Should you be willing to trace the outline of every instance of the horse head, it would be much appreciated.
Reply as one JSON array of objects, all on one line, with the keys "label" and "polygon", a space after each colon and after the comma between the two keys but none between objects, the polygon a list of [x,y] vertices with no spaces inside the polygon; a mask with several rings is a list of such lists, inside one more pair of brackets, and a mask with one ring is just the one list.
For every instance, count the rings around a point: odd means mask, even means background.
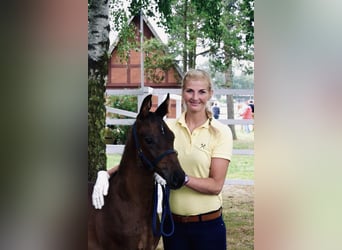
[{"label": "horse head", "polygon": [[184,184],[185,174],[181,167],[177,157],[177,153],[174,149],[174,135],[163,119],[168,112],[169,102],[169,93],[163,103],[157,108],[155,112],[151,112],[150,110],[152,106],[152,95],[146,96],[142,103],[136,122],[133,126],[133,133],[137,149],[139,156],[143,162],[144,166],[148,168],[152,171],[156,172],[164,178],[171,189],[175,189],[179,188]]}]

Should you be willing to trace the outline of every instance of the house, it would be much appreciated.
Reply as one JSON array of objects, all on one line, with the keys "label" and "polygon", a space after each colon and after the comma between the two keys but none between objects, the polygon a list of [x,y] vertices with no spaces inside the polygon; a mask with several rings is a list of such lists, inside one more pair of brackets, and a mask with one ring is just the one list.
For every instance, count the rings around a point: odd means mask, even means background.
[{"label": "house", "polygon": [[[107,90],[116,89],[138,88],[142,87],[141,80],[141,52],[133,49],[130,50],[127,62],[121,62],[118,53],[118,47],[121,44],[118,37],[110,47],[110,57],[108,65],[108,79],[106,87]],[[161,88],[173,88],[177,89],[181,88],[181,82],[182,74],[177,64],[170,68],[167,72],[160,70],[158,72],[164,75],[160,82],[156,83],[151,80],[144,73],[144,87]],[[144,40],[154,38],[162,41],[151,24],[143,14],[142,21],[143,19],[143,26]],[[134,24],[135,28],[135,38],[140,46],[140,14],[130,19],[130,23]],[[175,118],[177,114],[176,110],[181,110],[176,108],[176,105],[180,105],[180,101],[171,98],[171,105],[168,117]],[[152,110],[157,107],[162,100],[158,100],[158,96],[153,96],[153,103]]]}]

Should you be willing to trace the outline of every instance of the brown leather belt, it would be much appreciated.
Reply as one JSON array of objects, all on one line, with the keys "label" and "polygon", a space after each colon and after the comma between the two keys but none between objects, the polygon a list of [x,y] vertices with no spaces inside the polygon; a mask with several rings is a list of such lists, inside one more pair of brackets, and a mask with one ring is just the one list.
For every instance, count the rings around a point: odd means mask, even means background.
[{"label": "brown leather belt", "polygon": [[203,214],[190,216],[184,216],[173,214],[172,215],[175,222],[183,223],[194,222],[208,221],[216,219],[220,217],[222,213],[222,208],[219,208],[221,209],[215,211]]}]

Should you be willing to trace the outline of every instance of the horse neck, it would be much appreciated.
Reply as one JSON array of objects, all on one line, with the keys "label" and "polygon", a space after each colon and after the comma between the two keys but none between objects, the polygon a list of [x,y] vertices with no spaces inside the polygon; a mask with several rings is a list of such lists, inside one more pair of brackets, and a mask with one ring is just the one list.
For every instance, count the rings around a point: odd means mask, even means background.
[{"label": "horse neck", "polygon": [[154,183],[153,178],[153,172],[147,169],[143,164],[141,160],[138,155],[133,138],[131,137],[127,142],[120,162],[120,166],[117,175],[118,175],[117,180],[119,179],[122,184],[125,188],[127,192],[131,192],[136,194],[136,192],[140,193],[145,191],[153,194]]}]

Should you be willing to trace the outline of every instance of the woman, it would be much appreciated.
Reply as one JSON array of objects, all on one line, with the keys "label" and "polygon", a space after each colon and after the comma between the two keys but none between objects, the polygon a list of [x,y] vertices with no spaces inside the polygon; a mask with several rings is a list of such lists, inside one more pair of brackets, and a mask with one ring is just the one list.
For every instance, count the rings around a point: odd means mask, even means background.
[{"label": "woman", "polygon": [[[232,153],[232,135],[229,127],[212,118],[212,114],[209,110],[208,103],[213,94],[212,82],[209,75],[205,71],[197,69],[192,69],[187,72],[184,77],[182,83],[182,98],[185,110],[178,119],[167,121],[168,125],[175,135],[174,147],[178,152],[178,157],[182,167],[187,176],[183,187],[177,190],[171,190],[170,197],[170,205],[175,225],[174,235],[167,237],[163,237],[164,250],[209,250],[213,249],[218,250],[227,248],[226,243],[226,230],[224,222],[222,218],[222,197],[221,193],[225,180]],[[111,175],[117,168],[117,166],[107,171]],[[96,193],[95,199],[103,199],[103,196]],[[106,184],[97,190],[107,189]],[[107,172],[103,172],[107,176]]]}]

